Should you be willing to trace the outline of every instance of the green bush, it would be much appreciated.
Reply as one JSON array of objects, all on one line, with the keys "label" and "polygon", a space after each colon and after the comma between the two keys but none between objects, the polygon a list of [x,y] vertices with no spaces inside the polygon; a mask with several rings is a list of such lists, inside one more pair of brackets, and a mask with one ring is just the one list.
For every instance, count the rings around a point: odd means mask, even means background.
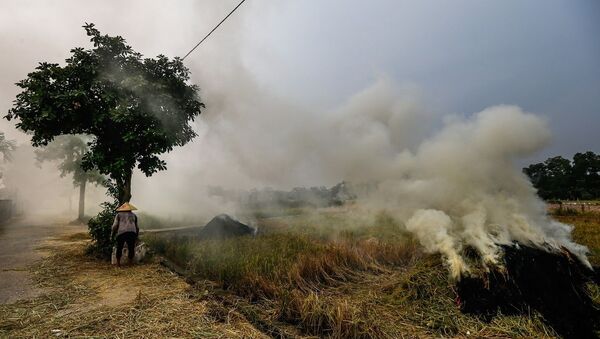
[{"label": "green bush", "polygon": [[112,224],[114,220],[115,212],[119,205],[119,202],[117,198],[118,192],[115,184],[108,180],[102,184],[107,188],[107,196],[111,197],[113,202],[105,202],[100,205],[104,209],[97,215],[91,218],[88,222],[88,227],[90,235],[92,239],[92,244],[88,249],[88,253],[104,259],[110,258],[111,253],[114,242],[111,236],[111,232]]}]

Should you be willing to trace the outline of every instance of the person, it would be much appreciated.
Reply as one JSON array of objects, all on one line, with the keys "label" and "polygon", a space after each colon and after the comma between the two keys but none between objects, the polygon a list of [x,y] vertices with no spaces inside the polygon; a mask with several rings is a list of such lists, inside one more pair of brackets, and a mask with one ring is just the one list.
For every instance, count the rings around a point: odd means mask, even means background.
[{"label": "person", "polygon": [[128,254],[129,264],[132,264],[135,252],[135,245],[139,232],[137,217],[132,211],[138,209],[128,202],[126,202],[116,209],[117,213],[112,226],[112,236],[116,235],[117,245],[117,250],[116,254],[117,266],[120,266],[120,262],[124,245],[126,242],[128,249]]}]

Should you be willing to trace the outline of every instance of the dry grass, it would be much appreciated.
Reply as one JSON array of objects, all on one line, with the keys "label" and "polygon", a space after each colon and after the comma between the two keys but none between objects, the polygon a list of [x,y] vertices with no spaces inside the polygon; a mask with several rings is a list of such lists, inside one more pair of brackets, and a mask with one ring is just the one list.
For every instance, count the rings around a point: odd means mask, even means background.
[{"label": "dry grass", "polygon": [[391,269],[405,267],[417,261],[421,254],[415,242],[405,235],[398,236],[397,225],[391,224],[387,226],[395,229],[393,241],[383,241],[374,235],[381,235],[381,223],[375,228],[364,228],[357,232],[345,230],[340,233],[339,216],[328,216],[327,223],[316,235],[311,226],[293,229],[272,223],[270,232],[262,232],[259,236],[222,240],[209,240],[199,241],[193,238],[172,238],[161,236],[149,236],[145,238],[156,251],[186,269],[189,275],[198,281],[207,280],[216,282],[218,287],[229,291],[251,302],[258,303],[270,309],[269,322],[280,321],[297,326],[304,334],[337,337],[381,337],[378,326],[368,318],[364,309],[356,307],[351,299],[341,299],[334,295],[327,295],[327,291],[349,285],[358,285],[369,276],[389,273]]},{"label": "dry grass", "polygon": [[554,218],[564,223],[570,224],[574,226],[573,237],[576,242],[586,245],[590,251],[589,256],[588,257],[593,266],[600,267],[600,212],[591,211],[593,212],[579,212],[566,215],[554,215]]},{"label": "dry grass", "polygon": [[[120,270],[83,256],[85,243],[79,234],[68,239],[77,243],[50,249],[54,254],[33,267],[34,277],[46,293],[33,300],[0,306],[0,337],[49,337],[56,329],[64,336],[133,337],[212,337],[311,336],[341,338],[422,338],[435,337],[544,338],[557,337],[555,333],[534,310],[528,315],[497,315],[489,319],[462,314],[456,304],[456,295],[440,258],[434,255],[424,255],[412,239],[398,230],[398,225],[383,213],[370,224],[348,223],[343,213],[326,213],[324,217],[313,214],[288,216],[263,221],[260,236],[216,241],[200,241],[190,238],[173,238],[146,235],[146,239],[155,250],[185,269],[195,283],[192,287],[154,262]],[[600,265],[600,219],[596,213],[579,214],[556,216],[558,220],[575,225],[574,238],[590,248],[593,265]],[[600,288],[590,285],[590,294],[600,303]]]},{"label": "dry grass", "polygon": [[471,335],[478,337],[508,338],[521,337],[533,337],[537,338],[556,337],[555,332],[545,324],[539,314],[533,312],[528,316],[508,316],[499,313],[490,320],[470,315],[462,314],[457,305],[457,296],[439,257],[435,256],[428,256],[415,265],[408,271],[393,277],[383,289],[383,292],[380,296],[382,303],[396,310],[396,318],[421,330],[431,336],[460,337]]},{"label": "dry grass", "polygon": [[151,263],[123,269],[118,269],[84,256],[86,243],[81,241],[47,249],[54,254],[32,267],[33,277],[46,293],[34,299],[0,306],[0,337],[48,337],[52,336],[79,337],[136,337],[153,338],[176,337],[264,337],[240,315],[232,311],[232,315],[223,321],[213,320],[207,309],[207,303],[199,301],[191,294],[186,283],[159,265]]},{"label": "dry grass", "polygon": [[147,240],[165,255],[180,264],[186,266],[190,275],[198,280],[206,279],[217,282],[219,287],[228,290],[252,302],[266,302],[274,314],[269,321],[277,320],[296,325],[306,334],[339,337],[377,337],[379,332],[376,326],[365,317],[363,311],[353,305],[351,300],[339,300],[334,297],[321,297],[324,289],[333,288],[346,284],[359,284],[365,275],[382,273],[387,270],[383,265],[400,266],[415,261],[415,256],[421,255],[412,241],[394,245],[377,241],[349,240],[326,243],[317,241],[298,235],[275,234],[249,238],[195,242],[191,240],[155,238]]},{"label": "dry grass", "polygon": [[[554,215],[554,218],[564,223],[570,224],[574,226],[573,235],[574,240],[579,243],[587,246],[589,250],[588,258],[591,264],[598,270],[600,269],[600,212],[595,210],[594,211],[578,212],[574,213]],[[595,302],[600,306],[600,285],[594,284],[589,284],[588,288],[590,295]]]},{"label": "dry grass", "polygon": [[356,306],[355,301],[344,298],[336,298],[322,293],[310,292],[304,294],[294,289],[291,293],[280,298],[279,312],[279,320],[285,321],[299,326],[304,332],[309,333],[338,338],[365,338],[382,337],[383,334],[378,327],[373,324],[374,316],[366,310]]},{"label": "dry grass", "polygon": [[[547,325],[539,314],[533,311],[528,315],[497,315],[489,319],[462,314],[456,304],[456,295],[442,262],[438,256],[425,256],[411,238],[400,231],[398,225],[383,213],[373,223],[361,226],[354,222],[345,227],[344,214],[331,213],[320,218],[315,214],[274,218],[263,221],[261,234],[254,238],[242,238],[219,241],[200,241],[192,239],[153,238],[149,240],[159,251],[186,268],[196,281],[210,280],[236,297],[247,302],[257,317],[274,326],[292,325],[306,335],[340,338],[383,337],[391,338],[410,337],[532,337],[541,338],[556,337],[554,330]],[[597,220],[588,225],[589,232],[597,232],[599,227]]]}]

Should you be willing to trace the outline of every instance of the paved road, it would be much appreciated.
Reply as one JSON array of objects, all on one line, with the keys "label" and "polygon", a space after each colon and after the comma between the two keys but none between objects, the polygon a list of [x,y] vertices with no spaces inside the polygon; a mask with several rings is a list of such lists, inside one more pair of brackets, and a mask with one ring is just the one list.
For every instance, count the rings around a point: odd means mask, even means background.
[{"label": "paved road", "polygon": [[44,253],[36,249],[45,241],[69,232],[85,231],[85,226],[78,225],[76,226],[68,225],[64,222],[41,217],[28,217],[12,221],[0,226],[0,303],[11,303],[21,299],[27,299],[35,296],[40,292],[32,284],[27,267],[43,257]]}]

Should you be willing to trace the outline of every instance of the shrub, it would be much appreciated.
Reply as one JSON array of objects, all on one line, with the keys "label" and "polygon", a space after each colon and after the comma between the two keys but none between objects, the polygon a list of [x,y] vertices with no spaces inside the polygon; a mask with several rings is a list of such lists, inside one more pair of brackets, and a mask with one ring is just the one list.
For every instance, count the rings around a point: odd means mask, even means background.
[{"label": "shrub", "polygon": [[88,249],[88,253],[104,259],[110,258],[111,253],[114,241],[111,237],[111,229],[115,214],[115,210],[119,207],[119,202],[117,198],[118,192],[115,184],[108,180],[102,184],[107,188],[107,196],[113,199],[111,201],[102,203],[101,206],[103,209],[99,214],[89,220],[88,225],[88,229],[92,240],[92,244]]}]

